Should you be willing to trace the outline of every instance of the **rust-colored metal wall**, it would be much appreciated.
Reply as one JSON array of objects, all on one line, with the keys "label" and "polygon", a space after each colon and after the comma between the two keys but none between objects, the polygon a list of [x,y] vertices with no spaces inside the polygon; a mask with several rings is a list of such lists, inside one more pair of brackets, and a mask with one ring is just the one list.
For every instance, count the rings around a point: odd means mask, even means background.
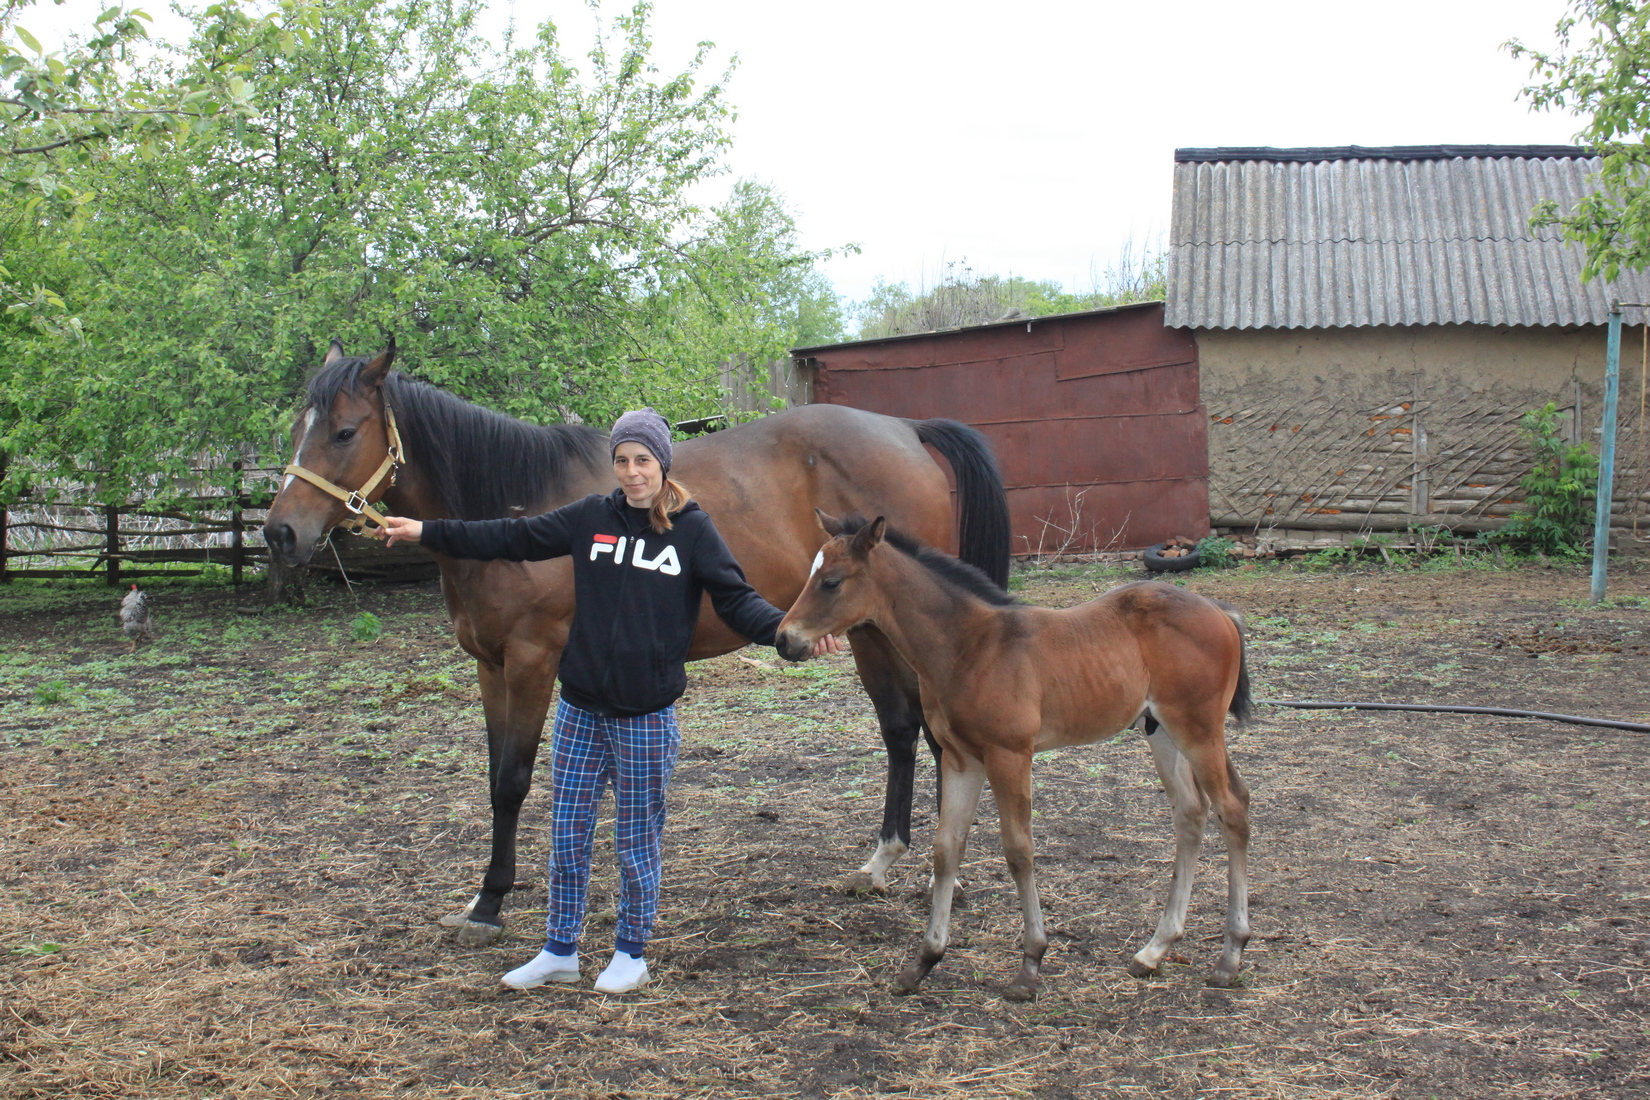
[{"label": "rust-colored metal wall", "polygon": [[1009,493],[1016,554],[1139,548],[1180,534],[1198,538],[1208,533],[1206,416],[1200,403],[1196,344],[1188,330],[1165,329],[1161,302],[1134,306],[794,351],[813,369],[813,401],[842,404],[908,418],[949,417],[981,429],[995,448]]}]

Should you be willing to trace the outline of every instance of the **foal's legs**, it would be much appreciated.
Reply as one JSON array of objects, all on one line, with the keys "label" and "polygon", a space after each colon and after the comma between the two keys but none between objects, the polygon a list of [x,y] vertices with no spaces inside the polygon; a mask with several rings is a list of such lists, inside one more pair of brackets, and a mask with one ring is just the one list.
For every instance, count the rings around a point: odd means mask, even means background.
[{"label": "foal's legs", "polygon": [[1031,825],[1031,760],[1016,753],[1000,752],[989,757],[986,767],[998,812],[1002,846],[1007,864],[1016,886],[1023,917],[1022,960],[1018,975],[1005,991],[1005,998],[1011,1001],[1027,1001],[1035,998],[1038,990],[1040,965],[1048,944],[1034,873],[1034,854]]},{"label": "foal's legs", "polygon": [[[1221,825],[1228,851],[1228,900],[1223,953],[1208,981],[1218,987],[1230,986],[1240,969],[1242,952],[1250,934],[1247,912],[1247,853],[1250,835],[1248,812],[1249,791],[1225,751],[1223,715],[1218,726],[1211,718],[1202,737],[1182,736],[1169,740],[1170,728],[1161,728],[1149,738],[1156,764],[1174,808],[1177,839],[1176,868],[1169,901],[1154,937],[1131,961],[1129,971],[1139,977],[1154,971],[1168,947],[1182,936],[1192,877],[1207,811],[1212,808]],[[1196,807],[1195,819],[1184,811],[1187,806]],[[1196,728],[1197,724],[1189,721],[1184,728]]]},{"label": "foal's legs", "polygon": [[1148,739],[1154,762],[1170,802],[1176,841],[1174,868],[1168,899],[1153,936],[1132,958],[1126,969],[1134,977],[1144,977],[1156,972],[1169,948],[1183,936],[1194,875],[1210,803],[1195,784],[1189,763],[1175,746],[1166,728],[1158,726]]},{"label": "foal's legs", "polygon": [[986,777],[984,764],[952,750],[941,757],[942,802],[934,840],[934,877],[929,921],[916,957],[901,973],[895,982],[895,992],[903,994],[912,994],[943,955],[947,944],[952,895],[968,832],[973,821]]}]

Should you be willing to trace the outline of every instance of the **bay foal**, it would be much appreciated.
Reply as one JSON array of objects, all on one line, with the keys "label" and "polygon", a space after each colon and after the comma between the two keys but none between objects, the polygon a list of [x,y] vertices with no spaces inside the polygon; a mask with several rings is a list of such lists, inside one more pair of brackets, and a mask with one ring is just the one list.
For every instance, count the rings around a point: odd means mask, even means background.
[{"label": "bay foal", "polygon": [[1020,604],[972,567],[887,528],[882,516],[869,523],[856,516],[838,520],[818,511],[820,523],[832,538],[821,550],[808,584],[777,630],[780,651],[790,659],[803,659],[819,636],[873,623],[917,673],[928,727],[941,748],[942,800],[935,836],[931,914],[916,957],[897,978],[896,990],[913,993],[944,953],[956,874],[983,787],[989,781],[998,806],[1003,853],[1017,888],[1024,921],[1022,967],[1004,995],[1013,1001],[1035,998],[1047,940],[1034,877],[1031,829],[1031,763],[1036,751],[1099,741],[1144,718],[1151,752],[1172,807],[1176,837],[1175,869],[1167,903],[1152,939],[1134,955],[1127,969],[1137,977],[1153,973],[1184,930],[1193,875],[1207,815],[1213,809],[1227,841],[1229,882],[1224,948],[1209,981],[1223,987],[1235,980],[1248,934],[1247,903],[1248,791],[1227,754],[1224,729],[1227,712],[1244,721],[1251,702],[1238,614],[1233,609],[1166,583],[1128,584],[1078,607],[1059,611]]}]

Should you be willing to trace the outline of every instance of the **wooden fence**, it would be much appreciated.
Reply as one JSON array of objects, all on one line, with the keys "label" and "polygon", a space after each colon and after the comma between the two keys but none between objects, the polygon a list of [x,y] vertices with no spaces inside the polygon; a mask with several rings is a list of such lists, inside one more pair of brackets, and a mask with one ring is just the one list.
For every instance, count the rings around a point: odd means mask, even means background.
[{"label": "wooden fence", "polygon": [[[149,504],[87,505],[77,502],[27,499],[9,508],[0,507],[0,584],[16,577],[82,577],[101,571],[109,585],[117,586],[134,577],[200,574],[208,563],[228,566],[234,583],[242,583],[247,567],[267,561],[267,549],[247,542],[248,511],[266,509],[271,498],[243,493],[238,496],[203,496],[181,503],[178,509],[158,509]],[[74,568],[13,564],[18,561],[84,560],[89,556],[92,563]],[[46,535],[45,544],[28,546],[19,537],[25,530]],[[195,545],[132,546],[141,542],[174,542],[185,539]],[[194,569],[159,569],[155,565],[197,565]],[[262,520],[252,519],[250,526],[256,527]]]}]

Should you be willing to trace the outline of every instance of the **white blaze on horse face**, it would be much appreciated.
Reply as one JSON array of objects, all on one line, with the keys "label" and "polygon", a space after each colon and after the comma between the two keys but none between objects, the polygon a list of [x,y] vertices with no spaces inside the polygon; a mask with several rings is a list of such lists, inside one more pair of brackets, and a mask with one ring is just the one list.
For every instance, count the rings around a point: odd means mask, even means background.
[{"label": "white blaze on horse face", "polygon": [[[303,443],[314,422],[315,411],[312,407],[306,412],[302,426],[297,435],[297,441],[291,465],[298,465]],[[281,487],[283,491],[294,481],[295,475],[287,474]]]},{"label": "white blaze on horse face", "polygon": [[816,554],[812,563],[809,574],[809,580],[816,573],[822,564],[823,560],[823,547]]}]

